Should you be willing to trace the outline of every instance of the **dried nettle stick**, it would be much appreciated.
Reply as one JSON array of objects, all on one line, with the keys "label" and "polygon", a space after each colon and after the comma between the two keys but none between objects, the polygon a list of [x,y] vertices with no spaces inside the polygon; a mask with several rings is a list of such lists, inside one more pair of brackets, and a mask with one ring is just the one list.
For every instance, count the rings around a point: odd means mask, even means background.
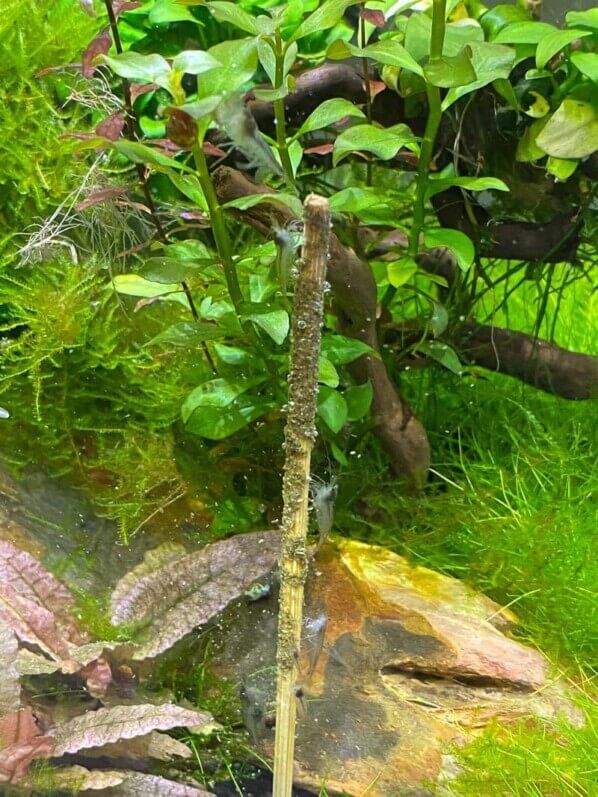
[{"label": "dried nettle stick", "polygon": [[306,538],[307,533],[311,453],[316,437],[315,420],[325,280],[329,246],[330,214],[328,202],[325,198],[312,194],[304,202],[304,230],[301,263],[295,291],[287,420],[285,432],[285,460],[283,486],[283,523],[280,565],[280,592],[277,661],[277,701],[275,741],[273,797],[292,797],[296,712],[296,686],[298,671],[298,658],[301,636],[304,587],[307,571]]}]

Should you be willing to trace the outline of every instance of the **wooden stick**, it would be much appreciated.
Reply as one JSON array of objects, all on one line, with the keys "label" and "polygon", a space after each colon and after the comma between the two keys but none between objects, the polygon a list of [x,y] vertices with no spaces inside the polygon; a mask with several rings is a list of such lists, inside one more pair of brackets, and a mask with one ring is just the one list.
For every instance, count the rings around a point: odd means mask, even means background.
[{"label": "wooden stick", "polygon": [[306,540],[308,520],[308,502],[311,452],[316,438],[315,423],[324,287],[328,256],[330,228],[330,214],[328,202],[325,198],[312,194],[304,202],[304,231],[301,266],[295,292],[287,422],[285,433],[285,460],[283,486],[283,532],[280,565],[280,592],[277,661],[277,703],[275,741],[273,797],[292,797],[295,738],[297,665],[301,636],[304,584],[307,572]]}]

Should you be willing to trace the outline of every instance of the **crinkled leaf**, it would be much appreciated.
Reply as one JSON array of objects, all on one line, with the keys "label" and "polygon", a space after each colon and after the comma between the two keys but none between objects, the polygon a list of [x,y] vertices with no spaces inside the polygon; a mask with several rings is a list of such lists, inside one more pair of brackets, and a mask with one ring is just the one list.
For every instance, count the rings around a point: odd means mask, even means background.
[{"label": "crinkled leaf", "polygon": [[152,574],[160,568],[186,557],[188,553],[183,546],[177,543],[166,542],[146,553],[143,560],[124,576],[120,579],[111,596],[112,607],[118,606],[128,593],[145,577]]},{"label": "crinkled leaf", "polygon": [[51,660],[26,648],[19,649],[16,665],[19,675],[35,675],[50,674],[56,672],[60,669],[60,663],[55,660]]},{"label": "crinkled leaf", "polygon": [[379,359],[380,357],[377,351],[367,344],[358,339],[336,334],[327,334],[323,336],[321,350],[322,356],[326,358],[335,365],[343,365],[352,362],[362,355],[367,354]]},{"label": "crinkled leaf", "polygon": [[16,636],[10,627],[5,622],[0,622],[0,665],[1,669],[0,690],[0,715],[8,714],[17,710],[20,704],[20,695],[19,672],[17,666],[18,645]]},{"label": "crinkled leaf", "polygon": [[348,409],[345,400],[340,392],[324,385],[319,387],[317,402],[317,408],[318,414],[326,424],[335,434],[339,432],[348,420]]},{"label": "crinkled leaf", "polygon": [[357,421],[366,416],[369,411],[373,397],[373,388],[369,381],[360,385],[352,386],[343,392],[343,397],[347,406],[347,420],[352,421]]},{"label": "crinkled leaf", "polygon": [[444,246],[448,248],[455,254],[458,264],[462,271],[467,271],[473,263],[475,255],[475,248],[473,243],[469,237],[464,233],[458,230],[447,228],[426,228],[424,234],[425,245],[430,248],[440,246]]},{"label": "crinkled leaf", "polygon": [[537,137],[536,142],[547,154],[557,158],[583,158],[598,150],[598,116],[591,104],[571,99],[565,99],[551,117],[542,131]]},{"label": "crinkled leaf", "polygon": [[149,704],[136,704],[131,706],[124,705],[90,711],[54,728],[49,732],[54,740],[53,754],[58,757],[68,753],[74,753],[78,751],[145,735],[154,730],[166,730],[178,727],[192,727],[204,725],[212,720],[208,713],[190,710],[174,704],[153,705]]},{"label": "crinkled leaf", "polygon": [[88,693],[93,697],[100,699],[104,697],[108,689],[112,682],[112,669],[110,664],[104,657],[99,657],[85,665],[80,670],[79,675],[85,682]]},{"label": "crinkled leaf", "polygon": [[358,151],[370,152],[383,160],[388,160],[394,157],[401,148],[407,145],[415,144],[416,137],[407,125],[401,123],[389,128],[380,128],[367,124],[361,124],[350,128],[339,135],[334,143],[333,164],[336,166],[340,160],[348,155]]},{"label": "crinkled leaf", "polygon": [[189,759],[193,754],[188,746],[166,734],[151,730],[149,734],[96,747],[86,750],[85,754],[86,758],[108,758],[112,759],[121,758],[144,760],[151,758],[163,761],[167,761],[177,758]]},{"label": "crinkled leaf", "polygon": [[351,117],[364,118],[364,114],[358,107],[348,100],[341,98],[332,98],[321,103],[308,117],[296,133],[294,137],[298,137],[307,133],[324,128],[346,117]]},{"label": "crinkled leaf", "polygon": [[417,348],[417,352],[425,354],[438,362],[446,368],[456,374],[461,376],[463,372],[463,367],[455,351],[448,345],[439,341],[429,341],[418,344]]},{"label": "crinkled leaf", "polygon": [[536,65],[538,69],[542,69],[555,54],[574,41],[583,37],[591,35],[591,31],[575,30],[558,30],[543,38],[538,45],[536,52]]},{"label": "crinkled leaf", "polygon": [[13,713],[0,716],[0,739],[3,746],[0,752],[0,783],[9,783],[18,782],[26,779],[33,758],[48,756],[53,748],[53,739],[48,736],[42,736],[30,706]]},{"label": "crinkled leaf", "polygon": [[122,784],[114,789],[114,797],[214,797],[213,794],[197,787],[172,781],[161,776],[146,774],[138,772],[126,772],[126,777]]},{"label": "crinkled leaf", "polygon": [[216,616],[232,601],[240,597],[249,585],[269,572],[276,562],[279,554],[280,535],[277,530],[239,535],[210,545],[181,559],[167,563],[136,581],[127,593],[118,583],[112,598],[112,622],[117,624],[133,618],[150,622],[146,633],[147,641],[132,656],[137,660],[153,657],[170,647],[194,628],[207,622]]}]

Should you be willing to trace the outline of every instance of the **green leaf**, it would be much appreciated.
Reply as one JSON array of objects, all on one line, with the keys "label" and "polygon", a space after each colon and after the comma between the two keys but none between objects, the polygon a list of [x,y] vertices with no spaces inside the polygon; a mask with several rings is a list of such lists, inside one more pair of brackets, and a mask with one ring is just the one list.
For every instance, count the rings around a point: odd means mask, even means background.
[{"label": "green leaf", "polygon": [[273,102],[279,99],[282,99],[290,94],[290,78],[287,78],[280,87],[271,89],[253,89],[253,93],[256,99],[268,102]]},{"label": "green leaf", "polygon": [[203,341],[214,340],[225,337],[226,332],[213,323],[203,322],[180,322],[170,326],[144,344],[144,348],[156,345],[168,345],[178,348],[189,349],[195,347],[199,348],[199,346]]},{"label": "green leaf", "polygon": [[169,173],[169,179],[178,190],[198,207],[208,213],[208,205],[200,185],[196,177],[174,173]]},{"label": "green leaf", "polygon": [[410,281],[412,277],[418,272],[418,266],[415,260],[411,257],[405,256],[389,263],[387,269],[388,280],[391,285],[396,288],[400,287]]},{"label": "green leaf", "polygon": [[176,0],[157,0],[149,12],[148,20],[153,25],[163,25],[180,21],[190,21],[196,24],[201,24],[184,5],[177,3]]},{"label": "green leaf", "polygon": [[330,209],[332,213],[337,212],[357,213],[367,208],[382,204],[387,204],[389,201],[388,197],[380,188],[374,187],[351,187],[340,190],[329,198]]},{"label": "green leaf", "polygon": [[276,57],[272,47],[263,37],[259,37],[257,43],[258,58],[268,77],[272,85],[274,85],[276,81]]},{"label": "green leaf", "polygon": [[383,160],[388,160],[394,157],[401,148],[407,145],[413,145],[416,141],[416,137],[406,124],[398,124],[389,128],[378,128],[368,124],[360,124],[345,131],[338,136],[334,144],[333,159],[333,165],[336,166],[341,159],[357,151],[365,151],[370,152]]},{"label": "green leaf", "polygon": [[335,26],[342,18],[347,8],[351,5],[355,4],[360,0],[326,0],[323,4],[307,17],[295,31],[289,41],[292,42],[302,38],[313,33],[320,32]]},{"label": "green leaf", "polygon": [[461,376],[463,372],[463,367],[455,351],[448,345],[439,341],[428,341],[417,345],[417,352],[425,354],[438,362],[446,368],[456,374]]},{"label": "green leaf", "polygon": [[186,423],[198,407],[214,407],[222,409],[228,406],[240,396],[248,390],[264,381],[265,376],[255,376],[249,379],[237,380],[231,380],[219,377],[208,381],[195,388],[185,399],[181,409],[182,419]]},{"label": "green leaf", "polygon": [[335,367],[327,358],[320,356],[319,361],[319,374],[318,381],[323,384],[329,387],[334,388],[338,387],[340,381],[338,373]]},{"label": "green leaf", "polygon": [[595,7],[585,11],[571,11],[566,14],[566,21],[569,26],[573,25],[590,28],[591,30],[598,31],[598,8]]},{"label": "green leaf", "polygon": [[444,88],[459,87],[473,82],[476,78],[476,74],[471,62],[471,49],[469,45],[466,45],[457,56],[442,56],[439,60],[428,63],[424,68],[424,74],[427,81],[433,85]]},{"label": "green leaf", "polygon": [[508,187],[501,179],[490,177],[452,177],[448,178],[430,179],[426,191],[426,197],[429,198],[443,191],[452,186],[460,187],[472,191],[496,190],[505,191],[509,191]]},{"label": "green leaf", "polygon": [[334,98],[325,101],[312,112],[301,126],[294,136],[296,138],[312,131],[324,128],[345,117],[355,117],[364,118],[364,114],[358,107],[348,100],[340,98]]},{"label": "green leaf", "polygon": [[550,109],[550,105],[544,96],[537,92],[532,90],[530,90],[528,94],[528,100],[533,96],[533,102],[527,107],[523,109],[526,115],[539,120],[547,115]]},{"label": "green leaf", "polygon": [[580,38],[591,35],[590,31],[574,30],[558,30],[542,39],[538,45],[536,53],[536,65],[538,69],[542,69],[553,56],[565,47]]},{"label": "green leaf", "polygon": [[277,202],[291,209],[297,217],[301,218],[303,214],[303,209],[301,201],[298,197],[285,193],[260,193],[246,196],[231,200],[221,206],[225,209],[233,208],[241,210],[246,210],[262,202]]},{"label": "green leaf", "polygon": [[373,388],[369,381],[360,385],[352,386],[343,392],[343,397],[347,406],[347,421],[357,421],[366,416],[370,409],[373,396]]},{"label": "green leaf", "polygon": [[250,38],[227,40],[215,45],[209,49],[209,53],[221,63],[227,66],[205,73],[203,79],[198,82],[198,98],[221,95],[221,98],[234,93],[243,87],[246,82],[252,78],[256,70],[258,61],[257,52],[257,41],[255,37]]},{"label": "green leaf", "polygon": [[480,19],[481,24],[487,39],[492,40],[497,34],[501,30],[511,23],[516,22],[529,21],[529,13],[519,6],[501,4],[483,13]]},{"label": "green leaf", "polygon": [[571,56],[571,60],[577,69],[588,78],[594,82],[598,82],[598,53],[574,52]]},{"label": "green leaf", "polygon": [[438,246],[446,246],[455,254],[458,264],[462,271],[466,271],[470,268],[474,261],[475,255],[475,248],[473,243],[469,237],[464,233],[458,230],[446,228],[426,228],[424,232],[424,237],[425,245],[430,248]]},{"label": "green leaf", "polygon": [[556,158],[583,158],[598,150],[598,118],[592,105],[572,99],[565,99],[551,117],[542,131],[536,139],[537,145],[543,149],[546,153]]},{"label": "green leaf", "polygon": [[437,303],[433,303],[433,310],[431,318],[431,327],[434,338],[439,336],[447,329],[449,318],[448,313],[444,305]]},{"label": "green leaf", "polygon": [[111,147],[134,163],[150,164],[165,169],[174,169],[190,173],[194,173],[191,169],[173,158],[168,157],[150,147],[140,143],[123,139],[111,143]]},{"label": "green leaf", "polygon": [[240,7],[237,3],[227,2],[222,2],[219,0],[215,0],[207,3],[207,7],[212,15],[220,21],[225,22],[256,36],[259,32],[254,18]]},{"label": "green leaf", "polygon": [[188,301],[179,283],[166,284],[153,282],[145,279],[137,274],[121,274],[114,277],[113,282],[115,290],[120,294],[148,298],[160,297],[162,300],[179,302],[188,308]]},{"label": "green leaf", "polygon": [[105,55],[99,55],[94,59],[94,63],[108,65],[113,72],[119,76],[126,79],[144,82],[156,83],[164,88],[169,89],[168,77],[171,71],[170,65],[160,54],[154,54],[146,55],[132,51],[127,51],[113,56]]},{"label": "green leaf", "polygon": [[557,158],[549,156],[547,160],[546,169],[548,173],[554,176],[556,180],[564,182],[575,172],[579,162],[578,160],[569,160]]},{"label": "green leaf", "polygon": [[180,110],[185,112],[195,119],[200,119],[211,113],[222,101],[222,96],[216,95],[208,95],[199,100],[196,100],[179,106]]},{"label": "green leaf", "polygon": [[556,31],[555,27],[547,23],[535,21],[528,21],[524,22],[515,22],[508,25],[500,31],[493,41],[494,43],[517,44],[537,44]]},{"label": "green leaf", "polygon": [[451,89],[447,94],[442,103],[443,112],[461,97],[495,81],[503,80],[510,91],[509,96],[511,104],[515,103],[517,108],[517,102],[512,88],[507,79],[513,67],[515,59],[515,53],[512,48],[498,44],[482,42],[474,42],[468,45],[470,51],[471,63],[476,75],[475,79],[472,83]]},{"label": "green leaf", "polygon": [[423,76],[423,69],[407,50],[396,39],[385,39],[362,48],[340,40],[335,41],[329,48],[327,53],[328,57],[334,60],[342,60],[351,56],[362,58],[371,58],[384,65],[402,68]]},{"label": "green leaf", "polygon": [[216,343],[213,348],[219,359],[227,365],[255,367],[256,361],[262,364],[262,361],[257,358],[254,353],[238,347]]},{"label": "green leaf", "polygon": [[213,57],[210,53],[200,50],[187,50],[181,52],[174,58],[172,66],[173,70],[196,75],[200,74],[214,68],[223,67],[222,63]]},{"label": "green leaf", "polygon": [[340,392],[324,385],[319,387],[317,402],[318,414],[335,435],[339,432],[345,424],[348,417],[348,410],[346,402]]},{"label": "green leaf", "polygon": [[542,158],[547,154],[537,145],[536,141],[537,137],[543,129],[548,121],[550,117],[544,117],[535,121],[527,127],[522,137],[518,143],[516,159],[521,162],[533,162]]},{"label": "green leaf", "polygon": [[211,260],[206,262],[184,260],[172,257],[154,257],[147,260],[143,266],[139,269],[138,274],[145,279],[158,283],[164,284],[182,282],[186,280],[200,269],[201,267],[215,261]]},{"label": "green leaf", "polygon": [[[272,309],[259,312],[250,312],[244,313],[244,317],[251,320],[261,328],[279,345],[283,343],[287,336],[289,331],[289,315],[285,310],[277,309]],[[251,305],[246,306],[251,308]]]},{"label": "green leaf", "polygon": [[365,354],[375,357],[379,360],[380,356],[377,351],[367,344],[358,339],[341,335],[331,334],[325,334],[322,339],[321,350],[323,356],[335,365],[344,365],[354,361],[361,356]]},{"label": "green leaf", "polygon": [[234,403],[222,408],[211,406],[203,406],[196,409],[191,415],[186,424],[186,431],[213,440],[220,440],[230,436],[246,426],[273,408],[273,403],[259,397],[247,396],[239,396]]}]

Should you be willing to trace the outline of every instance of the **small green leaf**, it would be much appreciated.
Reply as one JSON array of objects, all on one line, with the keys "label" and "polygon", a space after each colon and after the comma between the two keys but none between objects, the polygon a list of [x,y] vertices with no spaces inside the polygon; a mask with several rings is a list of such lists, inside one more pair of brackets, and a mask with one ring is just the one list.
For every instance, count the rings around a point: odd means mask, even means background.
[{"label": "small green leaf", "polygon": [[319,32],[335,26],[342,18],[347,8],[351,5],[355,4],[360,0],[325,0],[325,2],[309,15],[295,31],[289,41],[291,42],[295,41],[313,33]]},{"label": "small green leaf", "polygon": [[261,312],[247,312],[244,316],[259,326],[279,345],[283,343],[287,336],[289,331],[289,315],[285,310],[275,309],[270,310],[265,310]]},{"label": "small green leaf", "polygon": [[434,338],[439,336],[447,329],[449,318],[448,313],[444,305],[438,303],[434,303],[431,319],[431,327]]},{"label": "small green leaf", "polygon": [[537,137],[543,129],[548,121],[550,117],[544,117],[533,122],[526,129],[522,137],[518,143],[516,159],[521,162],[533,162],[545,157],[546,153],[537,145],[536,141]]},{"label": "small green leaf", "polygon": [[164,88],[169,89],[168,75],[171,71],[170,64],[160,55],[155,53],[146,55],[132,51],[127,51],[113,56],[105,55],[99,55],[94,59],[94,63],[108,65],[113,72],[119,76],[126,79],[144,82],[156,83]]},{"label": "small green leaf", "polygon": [[254,89],[253,93],[256,99],[268,102],[273,102],[279,99],[282,99],[290,94],[290,78],[287,78],[279,88],[267,89]]},{"label": "small green leaf", "polygon": [[150,147],[135,141],[130,141],[126,139],[120,139],[110,144],[114,149],[134,163],[150,164],[166,170],[174,169],[190,173],[194,173],[191,169],[178,161],[163,154]]},{"label": "small green leaf", "polygon": [[[254,353],[238,347],[216,343],[213,348],[220,360],[227,365],[244,366],[249,366],[254,367],[256,363],[256,358]],[[261,363],[258,359],[257,361]]]},{"label": "small green leaf", "polygon": [[290,194],[282,193],[260,193],[245,196],[229,201],[221,206],[225,209],[233,208],[241,210],[246,210],[262,202],[277,202],[291,209],[297,217],[301,218],[303,214],[303,207],[300,199]]},{"label": "small green leaf", "polygon": [[357,421],[366,416],[370,409],[373,396],[373,388],[369,381],[360,385],[353,386],[344,391],[343,396],[347,406],[347,421]]},{"label": "small green leaf", "polygon": [[225,439],[248,425],[259,417],[273,408],[272,402],[254,396],[239,396],[234,402],[223,408],[211,406],[198,407],[191,415],[186,424],[186,429],[189,433],[194,434],[213,440]]},{"label": "small green leaf", "polygon": [[387,269],[388,282],[394,287],[397,288],[409,282],[418,270],[418,266],[415,260],[411,257],[405,256],[389,263]]},{"label": "small green leaf", "polygon": [[224,337],[226,332],[218,327],[215,323],[201,322],[180,322],[170,326],[143,345],[146,347],[157,345],[168,345],[178,348],[188,349],[199,346],[203,341],[214,340]]},{"label": "small green leaf", "polygon": [[339,432],[346,423],[348,416],[348,410],[346,402],[340,392],[324,385],[319,388],[317,403],[318,414],[326,424],[335,434]]},{"label": "small green leaf", "polygon": [[558,30],[542,39],[538,45],[536,53],[536,65],[538,69],[542,69],[553,56],[565,47],[580,38],[591,35],[590,31],[574,30]]},{"label": "small green leaf", "polygon": [[507,81],[515,61],[515,53],[513,48],[498,44],[483,42],[473,42],[468,45],[472,65],[476,75],[475,80],[467,85],[462,85],[452,89],[448,92],[442,103],[442,109],[445,110],[458,99],[492,82],[504,81],[504,90],[508,97],[508,101],[517,108],[517,101],[510,83]]},{"label": "small green leaf", "polygon": [[389,199],[385,192],[377,187],[351,187],[340,190],[329,198],[330,209],[332,213],[338,212],[357,213],[369,207],[388,203]]},{"label": "small green leaf", "polygon": [[340,98],[334,98],[325,101],[314,110],[308,117],[295,134],[295,138],[318,129],[322,129],[347,116],[352,117],[364,118],[364,114],[358,107],[348,100]]},{"label": "small green leaf", "polygon": [[332,43],[327,52],[328,57],[334,60],[343,60],[349,57],[371,58],[384,65],[405,69],[423,77],[423,69],[404,47],[396,39],[385,39],[362,48],[358,47],[350,43],[339,40]]},{"label": "small green leaf", "polygon": [[448,345],[439,341],[428,341],[417,345],[417,352],[425,354],[438,362],[446,368],[456,374],[461,376],[463,372],[463,367],[455,351]]},{"label": "small green leaf", "polygon": [[256,20],[236,3],[214,0],[206,4],[208,9],[214,17],[220,21],[225,22],[256,36],[259,32],[256,24]]},{"label": "small green leaf", "polygon": [[319,362],[319,374],[318,381],[323,384],[329,387],[334,388],[338,387],[340,381],[338,373],[332,363],[326,358],[320,355]]},{"label": "small green leaf", "polygon": [[424,74],[427,81],[433,85],[444,88],[460,87],[473,82],[476,78],[476,74],[471,61],[471,49],[469,45],[466,45],[457,56],[442,56],[439,60],[428,63],[424,68]]},{"label": "small green leaf", "polygon": [[203,80],[198,81],[198,99],[210,96],[229,96],[243,87],[246,82],[252,78],[256,70],[258,61],[257,50],[257,41],[255,37],[240,39],[234,39],[220,42],[209,49],[209,53],[220,62],[226,66],[221,69],[216,69],[204,74]]},{"label": "small green leaf", "polygon": [[452,186],[460,187],[472,191],[496,190],[505,191],[509,191],[508,187],[501,179],[490,177],[452,177],[448,178],[430,179],[426,192],[427,199],[443,191]]},{"label": "small green leaf", "polygon": [[215,378],[204,383],[195,388],[185,399],[181,409],[182,419],[186,423],[197,408],[202,407],[210,407],[225,408],[241,395],[254,386],[263,382],[265,377],[260,376],[242,380],[230,380],[222,378]]},{"label": "small green leaf", "polygon": [[208,95],[201,99],[186,103],[178,108],[188,114],[195,119],[200,119],[211,113],[222,101],[222,96],[214,95]]},{"label": "small green leaf", "polygon": [[547,23],[535,21],[528,21],[524,22],[515,22],[508,25],[500,31],[494,39],[492,43],[519,44],[537,44],[556,31],[555,27]]},{"label": "small green leaf", "polygon": [[196,24],[201,24],[184,5],[177,3],[176,0],[156,0],[155,4],[150,8],[148,19],[152,25],[165,25],[173,22],[186,21],[194,22]]},{"label": "small green leaf", "polygon": [[147,280],[136,274],[121,274],[114,277],[113,282],[115,290],[120,294],[125,295],[147,298],[151,298],[158,297],[162,300],[178,302],[188,308],[188,301],[181,287],[180,283],[164,284]]},{"label": "small green leaf", "polygon": [[598,150],[598,118],[592,104],[570,99],[565,99],[551,117],[542,131],[536,139],[538,145],[548,154],[556,158],[583,158]]},{"label": "small green leaf", "polygon": [[430,248],[438,246],[446,246],[455,254],[458,264],[462,271],[466,271],[470,268],[474,261],[475,255],[475,248],[473,243],[469,237],[464,233],[458,230],[446,228],[426,228],[424,232],[425,245]]},{"label": "small green leaf", "polygon": [[536,119],[540,119],[546,116],[550,109],[550,105],[544,96],[537,92],[532,90],[530,90],[528,94],[528,99],[533,97],[533,102],[523,109],[526,115]]},{"label": "small green leaf", "polygon": [[547,159],[546,169],[548,173],[554,176],[557,181],[565,182],[575,171],[579,162],[578,160],[569,160],[551,157]]},{"label": "small green leaf", "polygon": [[577,69],[588,78],[594,82],[598,82],[598,53],[574,52],[571,56],[571,60]]},{"label": "small green leaf", "polygon": [[341,335],[331,334],[325,334],[322,339],[321,351],[323,356],[335,365],[344,365],[354,361],[361,356],[365,354],[375,357],[379,360],[380,357],[377,351],[367,344],[358,339]]},{"label": "small green leaf", "polygon": [[138,272],[144,279],[163,284],[182,282],[186,280],[204,266],[215,261],[194,261],[184,260],[172,257],[155,257],[148,259]]},{"label": "small green leaf", "polygon": [[574,25],[588,28],[595,31],[598,31],[598,6],[585,11],[571,11],[566,14],[566,19],[567,25],[571,26]]},{"label": "small green leaf", "polygon": [[200,185],[196,177],[178,174],[170,172],[169,179],[177,189],[203,211],[208,212],[208,205]]},{"label": "small green leaf", "polygon": [[173,60],[172,69],[194,75],[198,75],[211,69],[224,66],[221,62],[214,58],[210,53],[200,50],[187,50],[179,53]]},{"label": "small green leaf", "polygon": [[365,151],[370,152],[383,160],[388,160],[394,157],[401,148],[407,145],[413,145],[416,141],[416,137],[406,124],[398,124],[389,128],[380,128],[367,124],[361,124],[350,128],[339,135],[334,143],[333,162],[335,167],[341,159],[357,151]]}]

